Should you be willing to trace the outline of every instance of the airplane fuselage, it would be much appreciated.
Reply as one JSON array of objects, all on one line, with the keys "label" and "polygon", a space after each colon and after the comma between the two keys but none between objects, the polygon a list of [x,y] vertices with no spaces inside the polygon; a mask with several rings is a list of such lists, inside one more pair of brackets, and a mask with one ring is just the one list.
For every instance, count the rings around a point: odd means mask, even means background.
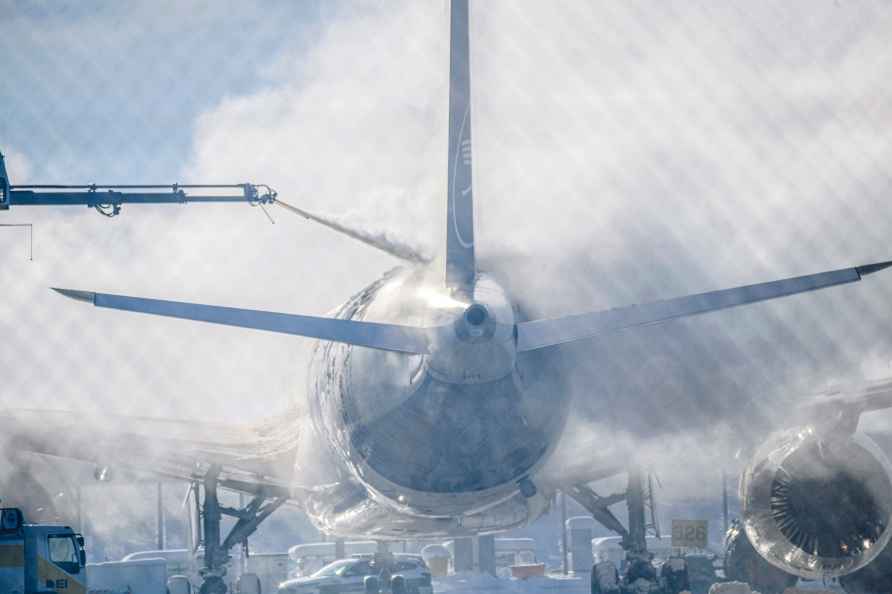
[{"label": "airplane fuselage", "polygon": [[[517,523],[524,500],[535,497],[534,474],[552,452],[566,422],[567,397],[549,350],[516,353],[515,318],[520,313],[499,284],[490,276],[482,274],[467,292],[448,292],[425,277],[425,271],[396,269],[351,298],[336,311],[339,318],[434,327],[429,354],[411,355],[327,342],[317,344],[310,371],[315,432],[331,449],[331,456],[356,485],[361,485],[367,497],[353,495],[355,505],[368,507],[373,502],[406,519],[430,520],[469,517],[507,503],[512,510],[494,523]],[[352,529],[333,527],[329,518],[326,528],[336,532]],[[354,506],[346,505],[340,512],[349,516]]]}]

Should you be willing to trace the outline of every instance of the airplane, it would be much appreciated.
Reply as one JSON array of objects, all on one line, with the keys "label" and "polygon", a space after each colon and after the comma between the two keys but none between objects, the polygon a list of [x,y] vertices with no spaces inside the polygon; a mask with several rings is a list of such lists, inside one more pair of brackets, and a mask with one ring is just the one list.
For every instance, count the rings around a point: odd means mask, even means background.
[{"label": "airplane", "polygon": [[[99,307],[317,339],[310,364],[309,419],[292,409],[259,424],[239,426],[152,419],[85,419],[68,412],[12,411],[3,416],[5,436],[19,451],[92,462],[99,468],[130,468],[191,482],[203,522],[201,538],[205,547],[205,592],[220,592],[229,550],[284,503],[299,505],[321,531],[337,537],[360,536],[384,539],[459,537],[497,532],[528,523],[543,514],[556,490],[572,490],[602,523],[623,530],[599,497],[584,485],[619,473],[616,462],[590,457],[583,471],[557,477],[548,467],[568,422],[569,398],[560,370],[563,345],[741,306],[857,282],[892,265],[885,261],[610,309],[546,318],[533,318],[499,280],[498,271],[477,267],[473,191],[468,0],[452,0],[450,14],[450,78],[445,246],[441,259],[427,259],[404,247],[374,244],[409,262],[363,288],[326,317],[215,306],[63,288],[53,289],[66,297]],[[799,416],[759,448],[743,474],[744,528],[737,551],[747,550],[751,583],[758,583],[758,573],[778,570],[785,576],[821,578],[855,575],[880,559],[892,534],[892,468],[879,447],[857,430],[860,414],[892,406],[892,383],[885,382],[810,401]],[[245,509],[232,511],[218,504],[219,487],[254,495]],[[815,524],[804,519],[819,516],[831,504],[839,521]],[[237,517],[234,527],[224,539],[219,527],[222,513]]]}]

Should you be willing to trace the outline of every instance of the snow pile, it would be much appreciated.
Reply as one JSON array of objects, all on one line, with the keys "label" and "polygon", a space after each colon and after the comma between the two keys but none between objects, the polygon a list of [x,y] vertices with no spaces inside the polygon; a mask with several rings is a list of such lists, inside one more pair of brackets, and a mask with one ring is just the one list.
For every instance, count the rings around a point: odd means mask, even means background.
[{"label": "snow pile", "polygon": [[758,592],[753,591],[748,584],[741,582],[734,581],[730,582],[718,583],[712,585],[709,591],[709,594],[758,594]]},{"label": "snow pile", "polygon": [[505,586],[511,583],[507,580],[501,580],[488,574],[468,573],[463,573],[465,572],[439,578],[433,580],[433,588],[435,593],[465,594],[469,594],[487,591],[502,591],[511,592]]}]

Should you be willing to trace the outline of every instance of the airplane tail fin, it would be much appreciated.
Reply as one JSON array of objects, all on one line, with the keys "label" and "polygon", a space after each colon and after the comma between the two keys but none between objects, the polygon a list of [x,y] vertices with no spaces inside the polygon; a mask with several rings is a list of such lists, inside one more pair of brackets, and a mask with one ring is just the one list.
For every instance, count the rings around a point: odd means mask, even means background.
[{"label": "airplane tail fin", "polygon": [[469,11],[468,0],[451,0],[449,130],[447,208],[446,259],[445,281],[448,288],[467,289],[472,286],[476,275],[474,240],[474,214],[472,184],[469,45]]}]

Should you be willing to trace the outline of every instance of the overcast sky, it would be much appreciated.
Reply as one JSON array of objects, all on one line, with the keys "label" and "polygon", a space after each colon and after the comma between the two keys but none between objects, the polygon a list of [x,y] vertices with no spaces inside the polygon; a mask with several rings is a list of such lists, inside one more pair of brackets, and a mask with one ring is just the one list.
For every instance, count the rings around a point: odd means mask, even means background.
[{"label": "overcast sky", "polygon": [[[892,258],[892,51],[892,5],[880,1],[539,3],[488,0],[471,5],[474,166],[478,245],[482,264],[508,278],[515,294],[543,316],[597,309],[832,269]],[[23,3],[0,0],[0,46],[5,67],[0,85],[0,142],[14,183],[255,182],[271,184],[288,202],[389,230],[436,251],[444,218],[448,58],[446,2],[167,3]],[[0,221],[35,223],[35,262],[28,262],[25,232],[0,228],[0,329],[4,366],[0,379],[0,404],[237,421],[276,413],[291,399],[304,400],[308,340],[92,309],[50,293],[57,286],[321,315],[398,262],[275,208],[275,226],[250,206],[129,207],[114,221],[83,209],[19,209],[0,215]],[[572,349],[573,387],[585,432],[642,432],[674,410],[668,428],[710,430],[729,413],[754,421],[773,414],[777,400],[839,382],[892,375],[891,273],[827,292],[632,332]]]}]

